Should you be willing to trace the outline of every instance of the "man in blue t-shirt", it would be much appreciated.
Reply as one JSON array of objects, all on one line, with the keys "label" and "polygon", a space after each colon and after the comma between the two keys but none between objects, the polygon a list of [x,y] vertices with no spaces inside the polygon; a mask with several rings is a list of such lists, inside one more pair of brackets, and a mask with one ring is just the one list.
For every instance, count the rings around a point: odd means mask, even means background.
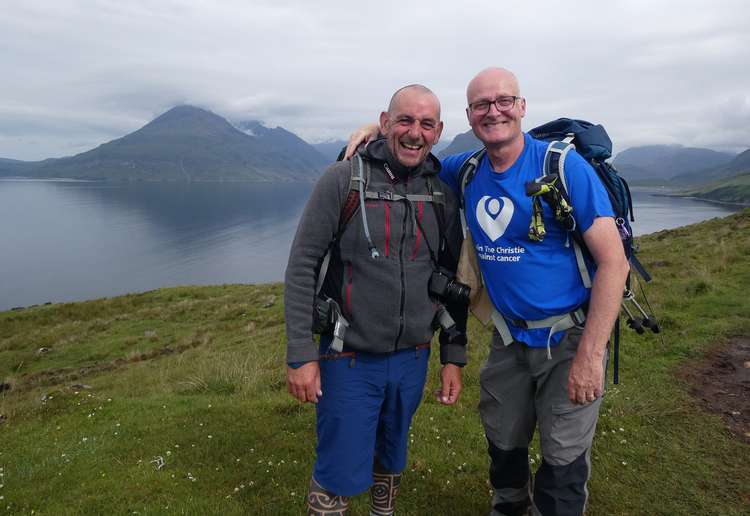
[{"label": "man in blue t-shirt", "polygon": [[[590,451],[603,392],[608,340],[619,310],[628,267],[607,195],[591,167],[574,151],[565,157],[565,174],[575,222],[594,261],[587,266],[593,281],[589,289],[584,285],[569,234],[556,222],[549,206],[542,202],[547,235],[540,243],[528,237],[533,202],[525,193],[525,183],[541,177],[547,144],[522,132],[521,121],[527,110],[515,74],[501,68],[487,68],[472,79],[467,88],[467,116],[474,133],[487,149],[464,193],[466,222],[473,241],[481,275],[492,306],[495,326],[489,356],[480,373],[480,413],[488,442],[491,461],[490,480],[494,490],[492,515],[525,515],[531,506],[533,515],[579,515],[584,512],[588,493],[586,486],[590,473]],[[471,152],[443,158],[440,177],[460,196],[459,172]],[[543,459],[537,471],[531,492],[528,446],[538,425]],[[350,149],[373,130],[373,126],[353,135]]]},{"label": "man in blue t-shirt", "polygon": [[[518,81],[510,71],[492,67],[479,73],[467,86],[467,117],[476,136],[485,144],[486,152],[464,193],[466,222],[474,243],[483,280],[494,309],[496,326],[488,359],[480,374],[480,413],[488,441],[491,460],[490,477],[494,490],[492,515],[525,514],[531,504],[543,515],[582,514],[585,508],[590,467],[590,451],[603,391],[609,336],[620,307],[628,266],[614,221],[611,204],[593,169],[575,152],[568,153],[565,162],[565,175],[576,224],[594,261],[589,270],[594,279],[590,290],[584,286],[568,233],[555,221],[550,207],[543,203],[547,234],[542,242],[533,242],[528,235],[532,212],[532,199],[525,194],[525,184],[541,176],[547,144],[522,132],[521,121],[526,112],[526,100],[520,96]],[[462,165],[471,153],[444,158],[440,177],[459,194],[458,176]],[[538,424],[543,460],[537,472],[530,498],[528,446]],[[585,312],[585,324],[573,326],[564,322],[579,322]],[[502,339],[503,329],[511,334]]]}]

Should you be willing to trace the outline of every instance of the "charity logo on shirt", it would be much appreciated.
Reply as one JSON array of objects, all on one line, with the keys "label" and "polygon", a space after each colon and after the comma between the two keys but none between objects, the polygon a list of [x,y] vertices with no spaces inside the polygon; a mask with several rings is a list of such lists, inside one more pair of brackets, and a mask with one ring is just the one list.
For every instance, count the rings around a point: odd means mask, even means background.
[{"label": "charity logo on shirt", "polygon": [[514,210],[514,206],[511,200],[506,197],[494,198],[490,196],[483,196],[476,205],[476,218],[481,228],[490,240],[494,242],[504,234],[513,216]]},{"label": "charity logo on shirt", "polygon": [[[510,198],[502,196],[498,198],[483,196],[477,204],[475,212],[477,221],[481,229],[493,244],[504,235],[511,221],[516,208]],[[475,244],[478,258],[484,262],[519,262],[527,250],[522,246],[510,246],[479,244]]]}]

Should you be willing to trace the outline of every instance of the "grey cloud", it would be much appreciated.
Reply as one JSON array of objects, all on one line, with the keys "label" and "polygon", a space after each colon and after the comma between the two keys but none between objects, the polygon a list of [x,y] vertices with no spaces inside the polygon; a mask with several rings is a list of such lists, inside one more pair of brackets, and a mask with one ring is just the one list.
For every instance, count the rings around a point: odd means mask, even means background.
[{"label": "grey cloud", "polygon": [[464,114],[466,82],[478,71],[493,64],[514,69],[530,104],[526,127],[560,116],[574,116],[603,122],[621,150],[633,144],[681,142],[741,150],[750,146],[747,86],[750,37],[746,27],[750,6],[739,0],[669,2],[665,0],[609,2],[582,0],[561,9],[558,2],[511,4],[489,0],[465,4],[442,0],[426,3],[385,0],[374,2],[228,1],[211,3],[195,0],[149,2],[11,0],[0,18],[4,70],[12,70],[0,84],[0,157],[33,158],[62,155],[90,141],[91,146],[132,131],[175,104],[193,103],[235,120],[255,118],[270,126],[282,126],[313,142],[344,137],[355,127],[375,119],[393,91],[408,82],[423,82],[441,97],[446,139],[469,128]]}]

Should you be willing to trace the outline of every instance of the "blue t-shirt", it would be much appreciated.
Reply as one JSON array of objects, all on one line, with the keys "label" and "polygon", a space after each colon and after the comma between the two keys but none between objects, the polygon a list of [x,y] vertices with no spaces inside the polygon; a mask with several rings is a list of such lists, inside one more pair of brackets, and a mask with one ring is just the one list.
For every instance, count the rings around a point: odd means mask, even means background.
[{"label": "blue t-shirt", "polygon": [[[589,299],[590,291],[583,286],[571,240],[557,221],[547,203],[542,201],[546,234],[542,242],[531,241],[527,235],[532,215],[532,199],[525,195],[525,183],[542,176],[544,158],[548,143],[524,134],[524,150],[512,167],[501,173],[493,172],[488,156],[482,158],[474,177],[465,190],[466,221],[477,249],[478,261],[490,299],[500,313],[511,319],[538,320],[573,311]],[[615,216],[606,191],[592,168],[578,153],[570,151],[565,159],[565,177],[577,226],[583,234],[597,217]],[[444,157],[440,177],[460,196],[458,177],[462,165],[472,152]],[[533,347],[546,347],[549,329],[527,330],[508,324],[514,339]],[[559,332],[551,339],[553,344],[559,343],[564,332]]]}]

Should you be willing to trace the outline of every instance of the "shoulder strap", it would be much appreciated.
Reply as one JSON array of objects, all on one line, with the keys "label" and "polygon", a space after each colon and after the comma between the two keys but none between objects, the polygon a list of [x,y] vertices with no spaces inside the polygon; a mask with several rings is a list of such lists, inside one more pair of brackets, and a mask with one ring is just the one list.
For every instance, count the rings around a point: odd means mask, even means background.
[{"label": "shoulder strap", "polygon": [[[367,172],[363,178],[363,161],[357,153],[351,160],[350,173],[350,180],[349,191],[340,212],[338,228],[336,233],[329,244],[320,266],[316,286],[316,295],[319,294],[324,284],[330,262],[332,250],[340,239],[349,222],[363,203],[361,200],[365,197],[362,194],[366,187],[366,183],[369,179],[369,167],[367,167]],[[369,237],[369,231],[366,224],[366,215],[362,215],[365,219],[365,230]]]},{"label": "shoulder strap", "polygon": [[[377,248],[374,244],[371,237],[367,220],[367,213],[365,208],[366,186],[370,178],[370,165],[369,160],[363,160],[360,154],[356,153],[352,162],[352,181],[355,181],[355,175],[354,170],[358,168],[358,173],[356,176],[358,184],[360,209],[365,235],[368,243],[368,248],[373,259],[378,258],[380,254]],[[364,177],[361,175],[364,169]]]},{"label": "shoulder strap", "polygon": [[[569,135],[562,141],[554,141],[550,142],[545,153],[543,171],[543,175],[557,174],[566,196],[570,198],[569,191],[565,175],[565,160],[569,152],[576,147],[572,144],[573,135]],[[572,237],[572,243],[576,259],[577,266],[579,270],[584,287],[590,290],[592,282],[585,259],[585,244],[579,230],[576,228],[569,233]]]},{"label": "shoulder strap", "polygon": [[464,161],[459,171],[458,181],[460,189],[459,204],[460,218],[464,239],[468,233],[468,228],[466,223],[464,194],[466,186],[472,181],[481,161],[487,152],[485,147],[475,152]]},{"label": "shoulder strap", "polygon": [[[445,196],[441,186],[442,183],[437,176],[431,175],[427,177],[427,183],[428,195],[433,198],[432,205],[438,225],[439,237],[438,254],[443,252],[447,249],[445,232],[446,228],[445,205]],[[427,237],[425,233],[425,241],[427,244]]]}]

